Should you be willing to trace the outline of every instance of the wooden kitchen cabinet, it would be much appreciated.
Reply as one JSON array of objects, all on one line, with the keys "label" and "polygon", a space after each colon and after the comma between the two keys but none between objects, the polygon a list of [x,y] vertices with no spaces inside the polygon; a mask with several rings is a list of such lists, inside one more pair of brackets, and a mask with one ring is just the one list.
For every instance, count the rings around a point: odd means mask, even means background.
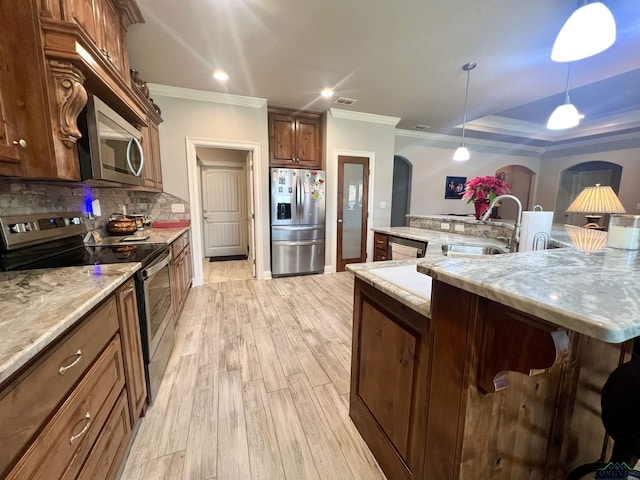
[{"label": "wooden kitchen cabinet", "polygon": [[[138,418],[141,395],[145,388],[134,282],[129,280],[42,352],[25,367],[0,385],[0,472],[0,478],[19,480],[30,478],[65,479],[69,478],[114,479],[132,433],[132,423]],[[133,416],[128,405],[133,405],[137,412]]]},{"label": "wooden kitchen cabinet", "polygon": [[470,478],[476,480],[529,479],[564,480],[574,467],[610,456],[612,441],[608,438],[601,420],[600,391],[611,372],[631,358],[632,342],[612,344],[580,334],[518,310],[434,279],[431,297],[431,318],[427,318],[357,277],[354,294],[350,416],[389,480],[425,479],[460,480]]},{"label": "wooden kitchen cabinet", "polygon": [[[81,136],[77,123],[78,115],[86,104],[88,94],[96,95],[128,121],[139,127],[147,126],[147,113],[152,107],[148,98],[140,98],[132,89],[126,45],[126,31],[131,24],[144,22],[135,0],[26,0],[0,2],[0,56],[3,60],[0,69],[0,175],[34,179],[80,181],[81,177],[76,143]],[[153,179],[152,190],[161,189],[159,160],[150,171]],[[152,137],[157,134],[157,122],[152,127]]]},{"label": "wooden kitchen cabinet", "polygon": [[162,191],[163,186],[162,179],[162,172],[160,152],[159,133],[158,125],[155,119],[149,118],[147,125],[142,130],[142,144],[144,155],[143,182],[145,186]]},{"label": "wooden kitchen cabinet", "polygon": [[172,260],[170,266],[171,284],[172,298],[174,313],[174,317],[176,324],[179,320],[179,317],[189,292],[192,281],[192,273],[191,254],[189,238],[189,232],[185,232],[171,244],[172,254]]},{"label": "wooden kitchen cabinet", "polygon": [[321,115],[313,112],[293,111],[282,109],[270,109],[268,114],[270,166],[275,167],[318,169],[322,169],[322,136]]},{"label": "wooden kitchen cabinet", "polygon": [[374,232],[374,256],[373,261],[384,261],[388,259],[388,235],[378,232]]},{"label": "wooden kitchen cabinet", "polygon": [[355,284],[350,401],[350,416],[389,479],[399,479],[422,478],[427,416],[429,373],[428,367],[430,323],[428,319],[356,278]]},{"label": "wooden kitchen cabinet", "polygon": [[124,365],[128,391],[128,409],[130,413],[130,424],[134,427],[136,420],[140,417],[146,402],[147,395],[143,359],[142,347],[135,286],[133,278],[117,289],[116,294],[121,341],[122,343]]}]

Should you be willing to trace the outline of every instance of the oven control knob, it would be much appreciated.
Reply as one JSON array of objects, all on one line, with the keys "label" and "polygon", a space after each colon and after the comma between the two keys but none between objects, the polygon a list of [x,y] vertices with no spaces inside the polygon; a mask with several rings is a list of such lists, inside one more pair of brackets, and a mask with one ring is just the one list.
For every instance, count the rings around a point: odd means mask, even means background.
[{"label": "oven control knob", "polygon": [[31,231],[35,230],[34,226],[35,226],[33,222],[28,222],[24,224],[26,231]]},{"label": "oven control knob", "polygon": [[10,226],[10,231],[13,233],[23,233],[26,231],[26,227],[24,223],[19,223]]},{"label": "oven control knob", "polygon": [[71,223],[75,225],[78,225],[82,223],[82,219],[79,217],[75,217],[71,218]]}]

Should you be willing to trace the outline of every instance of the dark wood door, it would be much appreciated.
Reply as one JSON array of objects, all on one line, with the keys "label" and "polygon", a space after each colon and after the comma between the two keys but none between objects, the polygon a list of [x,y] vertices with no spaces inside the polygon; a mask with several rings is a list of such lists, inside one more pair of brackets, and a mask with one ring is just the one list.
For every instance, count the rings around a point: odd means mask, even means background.
[{"label": "dark wood door", "polygon": [[337,237],[337,271],[344,271],[347,263],[361,263],[366,261],[366,250],[368,211],[369,158],[362,157],[338,156],[338,160]]}]

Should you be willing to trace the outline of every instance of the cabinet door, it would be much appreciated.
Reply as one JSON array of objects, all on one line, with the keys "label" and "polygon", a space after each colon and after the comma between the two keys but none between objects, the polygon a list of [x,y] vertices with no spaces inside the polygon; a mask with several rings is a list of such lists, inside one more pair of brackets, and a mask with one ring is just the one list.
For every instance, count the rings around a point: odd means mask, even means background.
[{"label": "cabinet door", "polygon": [[388,478],[422,478],[428,401],[430,320],[356,278],[355,283],[350,401],[350,416]]},{"label": "cabinet door", "polygon": [[173,303],[174,319],[177,325],[179,318],[178,314],[180,309],[181,281],[180,262],[182,258],[182,254],[180,254],[173,258],[170,264],[170,275],[172,303]]},{"label": "cabinet door", "polygon": [[[4,60],[0,64],[0,175],[23,175],[23,169],[19,141],[16,125],[17,109],[15,102],[17,94],[14,83],[15,69],[12,51],[17,45],[12,35],[4,34],[0,36],[0,58]],[[0,23],[6,25],[5,21],[9,21],[13,13],[4,9],[9,5],[0,5]]]},{"label": "cabinet door", "polygon": [[88,35],[96,42],[96,36],[97,32],[96,28],[97,12],[95,2],[94,0],[66,0],[66,13],[68,21],[73,21],[83,28]]},{"label": "cabinet door", "polygon": [[121,23],[119,13],[115,4],[110,0],[99,0],[99,6],[96,10],[99,14],[100,22],[99,27],[101,31],[98,35],[98,46],[105,56],[121,75],[123,72],[122,35]]},{"label": "cabinet door", "polygon": [[320,118],[314,118],[302,117],[297,119],[295,123],[296,139],[296,165],[302,168],[321,168],[322,161],[321,154],[321,135]]},{"label": "cabinet door", "polygon": [[270,166],[294,167],[295,163],[295,141],[296,135],[295,130],[296,124],[293,116],[278,114],[269,114],[269,138]]},{"label": "cabinet door", "polygon": [[133,426],[139,417],[144,406],[147,397],[142,350],[139,321],[134,281],[131,280],[117,290],[118,315],[120,324],[120,332],[123,350],[126,383],[128,394],[128,399],[131,425]]},{"label": "cabinet door", "polygon": [[155,123],[151,122],[149,126],[151,145],[151,150],[152,154],[151,161],[153,165],[154,183],[156,188],[162,190],[163,186],[162,177],[162,170],[161,163],[160,146],[159,131],[158,127]]},{"label": "cabinet door", "polygon": [[144,157],[144,165],[142,174],[144,186],[149,187],[155,187],[155,177],[153,157],[154,154],[153,149],[151,135],[151,129],[149,126],[142,128],[142,136],[141,140]]}]

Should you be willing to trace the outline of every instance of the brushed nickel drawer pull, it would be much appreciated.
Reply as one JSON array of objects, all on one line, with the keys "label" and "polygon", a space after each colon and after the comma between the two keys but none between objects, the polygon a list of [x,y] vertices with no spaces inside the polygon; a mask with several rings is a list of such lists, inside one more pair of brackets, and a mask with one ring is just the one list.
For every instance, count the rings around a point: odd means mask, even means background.
[{"label": "brushed nickel drawer pull", "polygon": [[83,429],[77,434],[70,437],[70,444],[74,444],[76,440],[77,440],[86,433],[89,428],[91,424],[91,419],[90,412],[87,412],[84,418],[87,422]]},{"label": "brushed nickel drawer pull", "polygon": [[123,293],[125,296],[132,292],[133,292],[133,291],[135,287],[134,286],[130,286],[132,287],[127,288]]},{"label": "brushed nickel drawer pull", "polygon": [[67,370],[75,366],[76,365],[81,361],[82,357],[82,352],[79,348],[75,355],[78,357],[73,362],[66,366],[60,367],[59,372],[60,375],[64,375]]}]

